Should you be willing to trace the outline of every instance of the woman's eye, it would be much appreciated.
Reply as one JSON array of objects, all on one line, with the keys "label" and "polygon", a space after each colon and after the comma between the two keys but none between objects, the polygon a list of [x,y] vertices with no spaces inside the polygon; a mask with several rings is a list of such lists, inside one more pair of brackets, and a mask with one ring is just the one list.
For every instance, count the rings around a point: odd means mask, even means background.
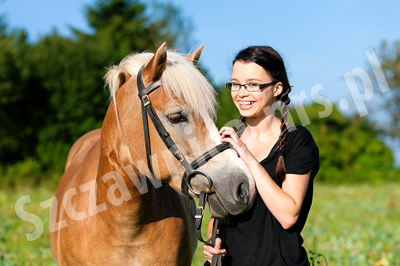
[{"label": "woman's eye", "polygon": [[249,83],[248,86],[251,87],[257,87],[260,85],[257,83]]},{"label": "woman's eye", "polygon": [[169,115],[167,116],[168,120],[172,123],[176,123],[187,122],[187,119],[185,117],[178,113],[179,114],[175,114]]}]

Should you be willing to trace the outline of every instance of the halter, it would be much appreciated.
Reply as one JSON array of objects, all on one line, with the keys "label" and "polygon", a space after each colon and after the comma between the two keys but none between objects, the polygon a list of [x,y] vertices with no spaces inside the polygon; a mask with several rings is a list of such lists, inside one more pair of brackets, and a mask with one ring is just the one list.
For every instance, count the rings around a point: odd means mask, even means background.
[{"label": "halter", "polygon": [[[196,208],[195,225],[198,239],[204,243],[208,243],[202,238],[201,231],[201,226],[204,210],[205,203],[209,194],[215,193],[212,187],[213,186],[212,179],[204,172],[196,169],[204,165],[211,159],[228,148],[232,148],[231,144],[227,143],[223,143],[216,146],[201,155],[190,164],[179,150],[160,120],[150,102],[149,94],[158,88],[162,85],[161,80],[157,80],[145,88],[142,79],[142,72],[144,68],[144,64],[138,72],[137,79],[138,95],[141,100],[142,118],[143,123],[147,162],[150,174],[152,178],[156,178],[153,171],[151,156],[151,152],[147,114],[148,114],[153,123],[154,126],[165,145],[173,155],[181,164],[185,170],[182,180],[181,187],[181,191],[186,194],[188,194],[188,189],[198,196],[199,194],[199,204]],[[209,185],[199,192],[195,191],[190,184],[191,179],[198,175],[205,176]],[[215,245],[215,233],[211,241],[213,246]],[[189,196],[191,200],[193,199]]]},{"label": "halter", "polygon": [[137,78],[138,95],[141,100],[142,114],[146,151],[147,162],[150,174],[152,178],[155,178],[152,165],[149,132],[147,114],[148,114],[153,123],[154,126],[165,145],[173,155],[181,164],[185,170],[181,185],[181,189],[183,193],[188,194],[188,189],[197,195],[202,194],[193,189],[190,183],[191,179],[198,175],[204,176],[208,182],[208,186],[204,190],[206,194],[211,194],[215,192],[212,188],[212,179],[204,172],[196,169],[202,166],[208,161],[220,153],[231,147],[230,143],[223,143],[216,146],[201,155],[190,164],[188,162],[171,138],[169,134],[163,125],[151,104],[149,94],[158,88],[162,85],[161,80],[157,80],[145,88],[142,79],[142,72],[144,68],[144,64],[139,71]]},{"label": "halter", "polygon": [[[147,162],[149,171],[152,178],[156,178],[153,171],[151,156],[151,150],[147,115],[149,115],[158,134],[168,149],[172,154],[181,164],[185,170],[181,184],[181,191],[189,196],[190,201],[193,201],[192,197],[188,194],[188,189],[195,194],[199,196],[199,203],[196,208],[195,223],[196,230],[199,241],[215,246],[216,231],[218,226],[218,219],[214,219],[214,223],[212,237],[208,243],[203,238],[201,234],[201,225],[204,212],[204,208],[208,195],[215,193],[212,187],[213,186],[212,179],[204,172],[196,169],[204,165],[211,159],[220,153],[233,146],[229,143],[222,143],[212,148],[201,155],[190,164],[179,150],[160,120],[153,107],[150,101],[149,94],[161,86],[162,84],[160,79],[154,82],[145,88],[142,79],[143,64],[138,73],[137,78],[138,95],[141,100],[142,119],[143,123],[146,152]],[[205,176],[209,185],[199,192],[195,191],[190,184],[191,179],[198,175]],[[213,255],[213,265],[221,265],[221,255]]]}]

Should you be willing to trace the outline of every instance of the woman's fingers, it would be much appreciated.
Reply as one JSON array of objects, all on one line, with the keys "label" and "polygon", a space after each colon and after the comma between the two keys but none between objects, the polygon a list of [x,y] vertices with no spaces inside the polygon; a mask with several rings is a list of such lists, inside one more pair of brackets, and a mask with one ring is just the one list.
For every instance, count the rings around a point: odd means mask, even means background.
[{"label": "woman's fingers", "polygon": [[[244,153],[247,149],[247,147],[238,137],[236,133],[233,128],[228,127],[224,127],[220,129],[221,139],[222,137],[221,142],[228,142],[232,144],[234,149],[238,152],[239,156]],[[231,138],[227,138],[228,135]]]},{"label": "woman's fingers", "polygon": [[222,127],[218,134],[220,134],[222,139],[229,137],[235,141],[235,142],[239,142],[239,139],[234,129],[229,127]]},{"label": "woman's fingers", "polygon": [[[223,250],[219,250],[219,252],[210,252],[204,249],[203,252],[204,255],[206,259],[210,262],[211,262],[213,255],[217,254],[221,254],[221,255],[223,259],[226,255],[226,251],[225,249]],[[209,245],[204,245],[207,246]]]},{"label": "woman's fingers", "polygon": [[223,127],[220,129],[220,133],[223,131],[233,131],[234,133],[234,129],[231,127]]},{"label": "woman's fingers", "polygon": [[220,238],[216,238],[215,248],[210,245],[206,244],[203,247],[203,253],[206,258],[210,263],[213,255],[216,254],[222,254],[222,257],[225,257],[226,253],[226,251],[225,249],[221,249],[221,244],[222,242]]},{"label": "woman's fingers", "polygon": [[225,136],[232,135],[236,135],[236,133],[234,129],[230,127],[222,127],[219,132],[221,134],[219,135]]},{"label": "woman's fingers", "polygon": [[222,127],[219,133],[221,134],[221,142],[227,142],[231,144],[233,148],[237,151],[239,157],[241,157],[245,162],[252,159],[252,156],[250,156],[249,151],[245,143],[242,142],[242,141],[237,135],[234,129],[230,127]]},{"label": "woman's fingers", "polygon": [[221,238],[218,238],[217,236],[215,243],[215,247],[221,251],[222,257],[224,257],[225,256],[227,252],[226,249],[221,249],[222,242]]}]

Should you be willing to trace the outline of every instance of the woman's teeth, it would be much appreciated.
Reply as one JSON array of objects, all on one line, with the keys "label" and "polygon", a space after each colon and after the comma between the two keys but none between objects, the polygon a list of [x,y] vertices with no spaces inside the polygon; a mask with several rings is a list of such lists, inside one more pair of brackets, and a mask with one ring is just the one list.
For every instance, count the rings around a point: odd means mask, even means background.
[{"label": "woman's teeth", "polygon": [[239,101],[239,104],[242,106],[250,106],[254,104],[256,102],[250,101],[252,102],[243,102]]}]

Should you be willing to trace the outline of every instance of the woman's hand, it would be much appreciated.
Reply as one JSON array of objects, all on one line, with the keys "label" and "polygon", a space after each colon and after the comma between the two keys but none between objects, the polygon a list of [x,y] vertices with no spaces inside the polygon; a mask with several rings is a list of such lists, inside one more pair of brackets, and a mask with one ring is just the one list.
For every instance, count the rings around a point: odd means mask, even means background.
[{"label": "woman's hand", "polygon": [[222,241],[221,239],[217,237],[215,240],[215,247],[210,246],[212,245],[204,244],[203,249],[203,253],[206,259],[211,263],[212,257],[215,254],[222,254],[222,258],[224,258],[226,254],[227,253],[225,249],[221,249],[221,245]]},{"label": "woman's hand", "polygon": [[221,136],[221,142],[226,142],[230,143],[237,152],[239,156],[246,164],[250,161],[255,159],[255,158],[248,149],[245,143],[243,143],[239,137],[237,135],[234,129],[230,127],[222,127],[219,132]]}]

